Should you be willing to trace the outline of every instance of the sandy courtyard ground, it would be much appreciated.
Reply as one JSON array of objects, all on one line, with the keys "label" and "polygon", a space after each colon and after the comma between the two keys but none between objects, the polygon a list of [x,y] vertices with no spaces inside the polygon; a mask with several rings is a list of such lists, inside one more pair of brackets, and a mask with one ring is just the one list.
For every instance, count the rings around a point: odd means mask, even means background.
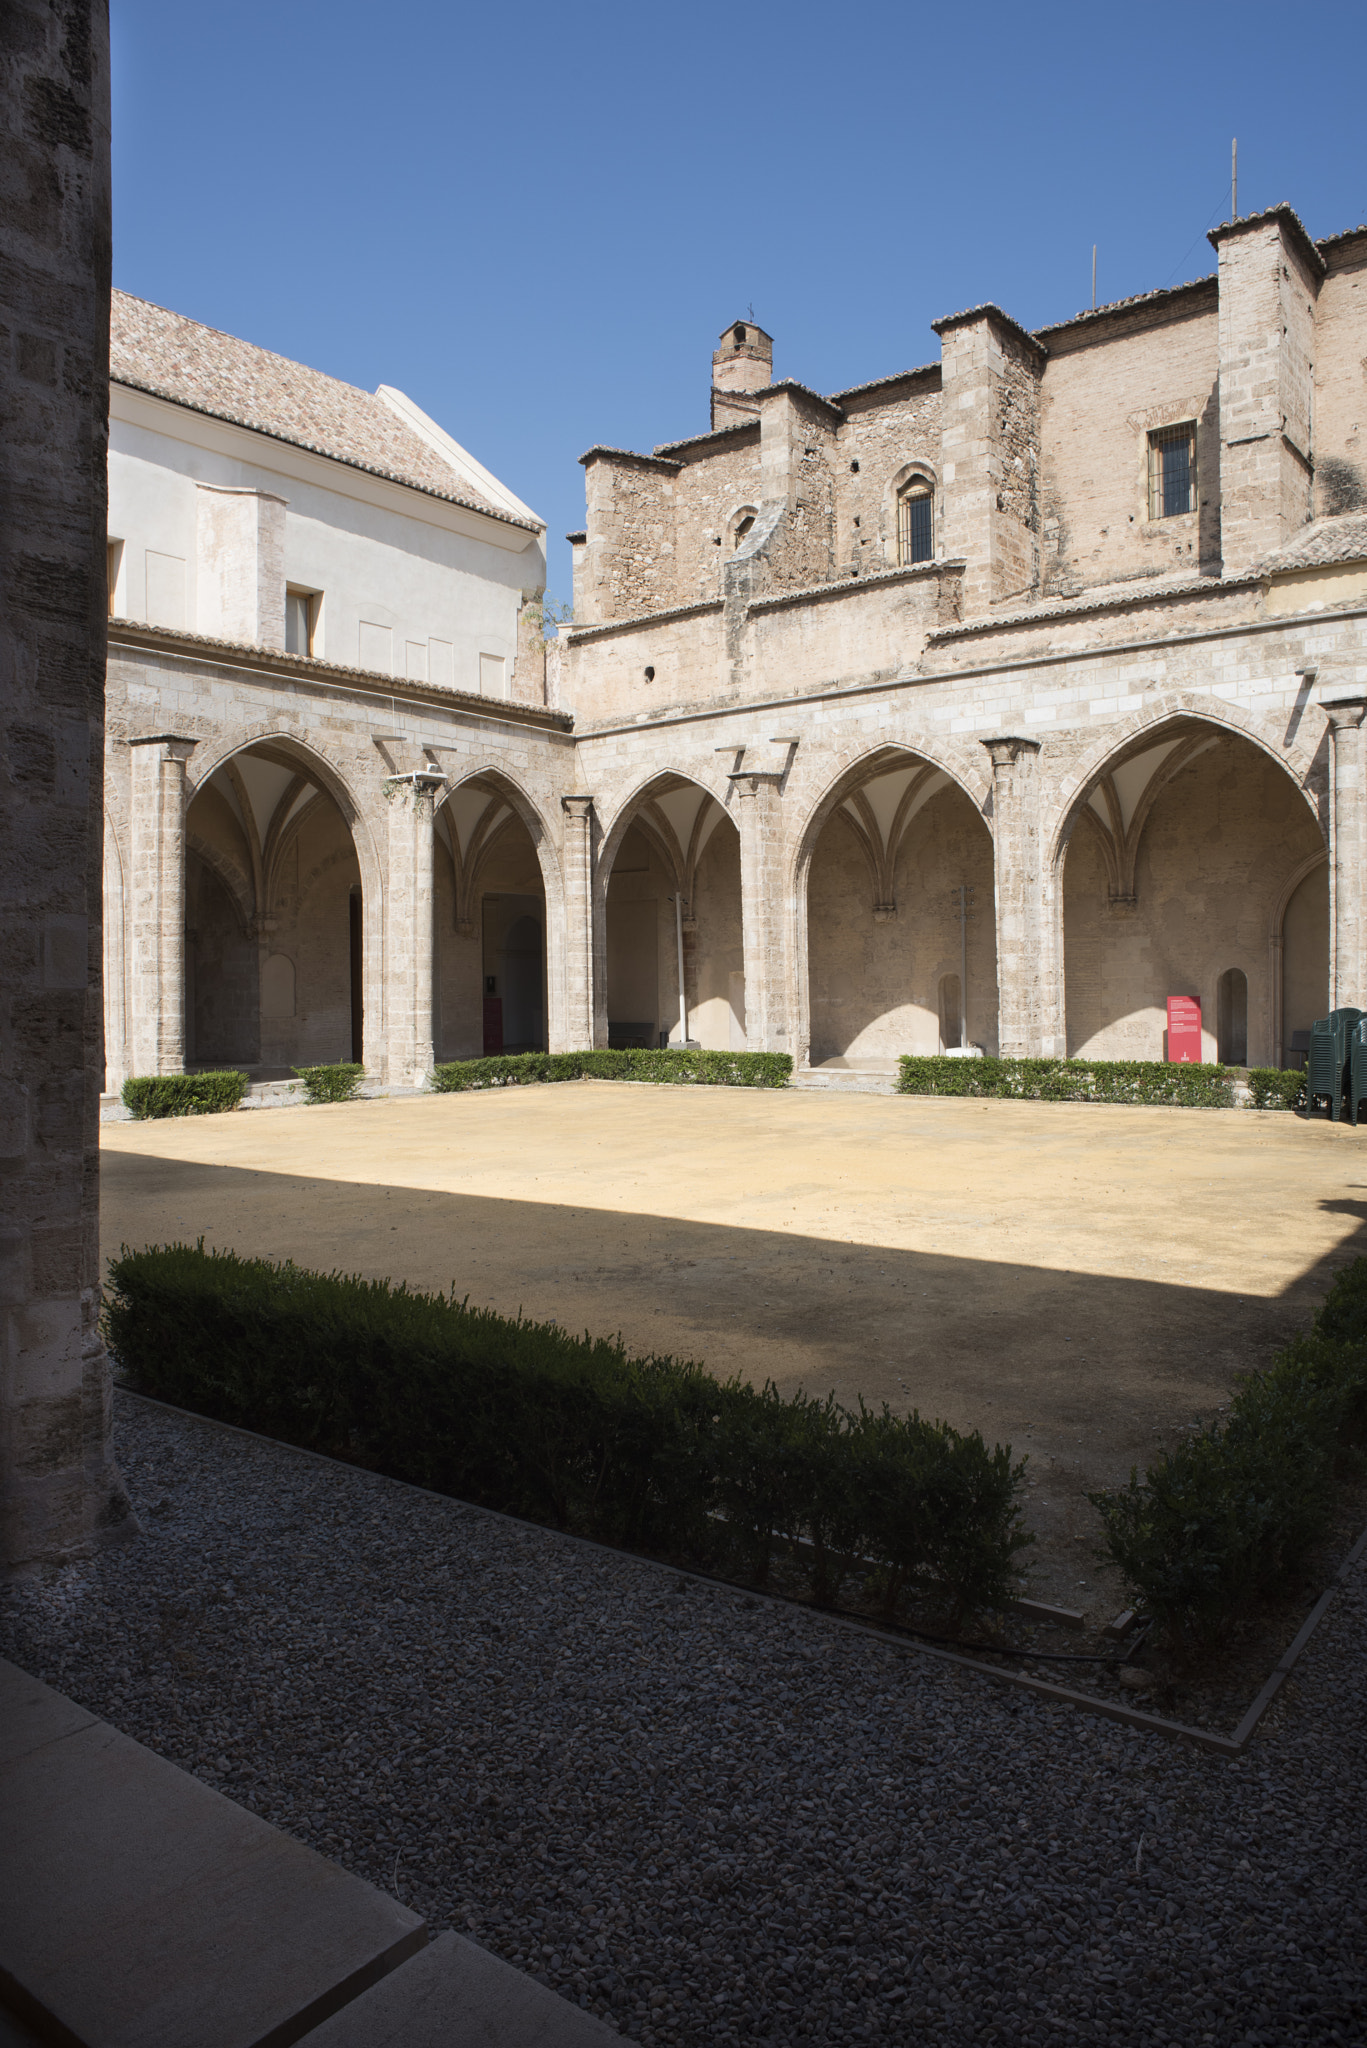
[{"label": "sandy courtyard ground", "polygon": [[102,1154],[102,1252],[179,1238],[437,1289],[453,1285],[476,1302],[705,1362],[713,1370],[927,1413],[1030,1452],[1030,1517],[1042,1536],[1038,1592],[1089,1609],[1112,1597],[1093,1562],[1096,1521],[1083,1492],[1118,1479],[1227,1398],[1233,1380],[1304,1326],[1339,1265],[1367,1250],[1367,1133],[1284,1114],[1019,1104],[591,1082],[104,1127]]}]

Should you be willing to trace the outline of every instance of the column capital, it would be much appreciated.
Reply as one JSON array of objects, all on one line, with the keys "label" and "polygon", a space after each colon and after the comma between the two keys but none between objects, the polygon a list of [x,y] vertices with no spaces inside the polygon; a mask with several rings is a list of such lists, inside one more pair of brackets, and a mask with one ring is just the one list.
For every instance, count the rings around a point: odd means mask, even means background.
[{"label": "column capital", "polygon": [[592,795],[582,794],[561,795],[561,806],[567,816],[576,822],[587,823],[592,814],[594,799]]},{"label": "column capital", "polygon": [[166,748],[163,758],[183,762],[188,760],[193,750],[199,743],[197,738],[169,733],[158,733],[145,735],[130,736],[127,741],[130,748],[158,746]]},{"label": "column capital", "polygon": [[1334,731],[1360,727],[1367,712],[1367,697],[1347,697],[1333,700],[1321,700],[1321,707]]},{"label": "column capital", "polygon": [[1040,741],[1018,735],[1007,735],[983,739],[980,743],[988,750],[994,769],[1012,767],[1024,755],[1038,754],[1040,750]]}]

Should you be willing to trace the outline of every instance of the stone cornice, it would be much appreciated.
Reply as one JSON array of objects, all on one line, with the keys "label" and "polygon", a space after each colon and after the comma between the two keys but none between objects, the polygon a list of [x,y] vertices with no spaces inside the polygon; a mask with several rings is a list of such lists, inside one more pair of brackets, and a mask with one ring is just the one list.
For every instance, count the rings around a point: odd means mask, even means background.
[{"label": "stone cornice", "polygon": [[272,676],[291,683],[306,683],[434,707],[438,706],[499,721],[562,731],[573,730],[573,718],[566,712],[453,690],[358,668],[111,617],[107,635],[110,650],[160,654]]},{"label": "stone cornice", "polygon": [[933,331],[943,339],[945,333],[961,327],[989,321],[1010,335],[1040,360],[1047,358],[1049,351],[1047,345],[994,303],[988,302],[933,320],[930,324]]},{"label": "stone cornice", "polygon": [[1026,630],[1086,616],[1187,599],[1206,599],[1235,591],[1258,589],[1267,579],[1262,573],[1230,578],[1206,577],[1136,589],[1098,599],[1081,599],[994,617],[987,615],[947,627],[938,628],[927,635],[927,646],[938,645],[998,631]]},{"label": "stone cornice", "polygon": [[593,639],[603,638],[616,633],[639,630],[713,612],[721,613],[724,601],[715,599],[655,612],[635,615],[625,619],[570,627],[567,637],[568,644],[576,646]]},{"label": "stone cornice", "polygon": [[869,589],[882,589],[905,582],[928,580],[943,573],[961,574],[967,565],[964,558],[949,558],[876,572],[832,583],[800,588],[754,599],[745,607],[749,614],[772,611],[795,605],[848,597]]},{"label": "stone cornice", "polygon": [[1280,202],[1255,214],[1224,222],[1208,232],[1207,240],[1218,250],[1222,242],[1244,231],[1260,227],[1276,221],[1288,230],[1290,238],[1314,275],[1320,279],[1326,274],[1327,266],[1324,256],[1309,235],[1299,217],[1288,202]]},{"label": "stone cornice", "polygon": [[660,456],[597,444],[578,457],[580,464],[587,467],[598,460],[655,470],[672,475],[677,474],[684,465],[679,462]]}]

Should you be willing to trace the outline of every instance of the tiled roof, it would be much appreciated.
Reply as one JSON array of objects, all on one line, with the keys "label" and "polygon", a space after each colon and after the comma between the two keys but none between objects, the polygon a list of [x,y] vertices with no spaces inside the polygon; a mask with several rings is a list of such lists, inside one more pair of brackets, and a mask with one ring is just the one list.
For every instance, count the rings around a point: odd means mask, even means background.
[{"label": "tiled roof", "polygon": [[473,490],[467,477],[415,432],[383,398],[116,289],[111,307],[111,376],[114,381],[264,434],[534,532],[538,525],[498,507]]},{"label": "tiled roof", "polygon": [[941,372],[941,363],[936,361],[856,385],[828,395],[831,403],[843,406],[845,399],[857,397],[879,389],[930,375],[938,377]]},{"label": "tiled roof", "polygon": [[1289,546],[1263,559],[1257,566],[1265,573],[1287,572],[1350,562],[1367,560],[1367,513],[1323,518],[1309,523]]},{"label": "tiled roof", "polygon": [[1157,305],[1217,287],[1217,273],[1210,273],[1176,286],[1159,288],[1087,309],[1063,321],[1053,323],[1034,331],[1038,340],[1115,315],[1129,312],[1134,309]]}]

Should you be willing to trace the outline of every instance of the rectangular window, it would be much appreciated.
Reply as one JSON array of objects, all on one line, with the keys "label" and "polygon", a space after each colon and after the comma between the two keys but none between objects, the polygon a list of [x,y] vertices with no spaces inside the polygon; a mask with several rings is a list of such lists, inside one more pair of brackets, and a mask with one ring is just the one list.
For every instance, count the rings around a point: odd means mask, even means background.
[{"label": "rectangular window", "polygon": [[313,656],[319,594],[288,585],[286,594],[285,643],[287,653],[309,657]]},{"label": "rectangular window", "polygon": [[898,500],[898,556],[900,565],[910,565],[933,560],[933,497],[928,487],[918,486],[902,493]]},{"label": "rectangular window", "polygon": [[1149,436],[1149,519],[1155,520],[1195,511],[1197,507],[1196,439],[1194,422],[1152,431]]}]

